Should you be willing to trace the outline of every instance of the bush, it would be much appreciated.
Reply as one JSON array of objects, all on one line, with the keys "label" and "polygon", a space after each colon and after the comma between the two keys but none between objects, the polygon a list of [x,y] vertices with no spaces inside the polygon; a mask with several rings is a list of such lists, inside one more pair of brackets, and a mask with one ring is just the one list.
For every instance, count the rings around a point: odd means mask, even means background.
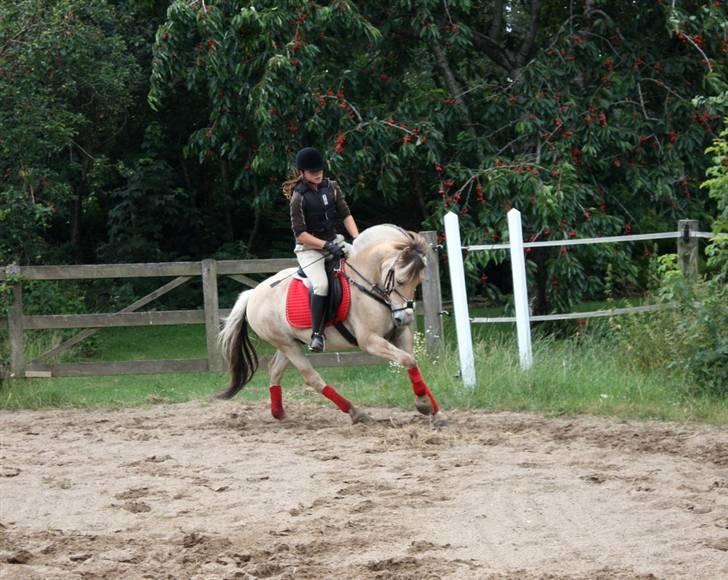
[{"label": "bush", "polygon": [[693,284],[685,279],[677,268],[677,256],[673,254],[660,257],[660,269],[662,284],[658,292],[659,300],[667,309],[648,315],[637,315],[625,319],[623,324],[618,326],[623,347],[632,363],[643,369],[668,368],[679,373],[686,382],[686,390],[699,394],[728,395],[728,287],[716,280],[701,280]]}]

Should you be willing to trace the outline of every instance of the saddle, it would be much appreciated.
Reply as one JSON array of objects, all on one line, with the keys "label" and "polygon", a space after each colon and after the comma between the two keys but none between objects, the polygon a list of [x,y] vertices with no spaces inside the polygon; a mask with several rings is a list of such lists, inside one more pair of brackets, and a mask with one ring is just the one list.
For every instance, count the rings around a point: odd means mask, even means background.
[{"label": "saddle", "polygon": [[[329,285],[328,303],[326,313],[326,326],[337,325],[347,318],[351,303],[351,292],[349,283],[345,273],[345,261],[327,260],[325,264]],[[294,328],[305,329],[312,327],[311,302],[312,287],[306,280],[306,275],[300,268],[288,287],[286,302],[286,315],[288,323]]]}]

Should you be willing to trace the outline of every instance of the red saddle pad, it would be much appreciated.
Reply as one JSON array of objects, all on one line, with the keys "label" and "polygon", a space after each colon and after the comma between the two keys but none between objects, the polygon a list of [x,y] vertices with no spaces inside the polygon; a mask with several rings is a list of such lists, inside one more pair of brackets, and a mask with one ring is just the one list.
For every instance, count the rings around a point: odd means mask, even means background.
[{"label": "red saddle pad", "polygon": [[[302,280],[294,278],[288,288],[286,303],[286,315],[289,324],[295,328],[299,328],[303,329],[312,327],[312,319],[310,307],[310,302],[309,289]],[[351,293],[348,281],[341,273],[336,273],[342,285],[342,297],[334,320],[327,320],[326,325],[331,325],[335,322],[340,322],[345,320],[348,315],[351,303]]]}]

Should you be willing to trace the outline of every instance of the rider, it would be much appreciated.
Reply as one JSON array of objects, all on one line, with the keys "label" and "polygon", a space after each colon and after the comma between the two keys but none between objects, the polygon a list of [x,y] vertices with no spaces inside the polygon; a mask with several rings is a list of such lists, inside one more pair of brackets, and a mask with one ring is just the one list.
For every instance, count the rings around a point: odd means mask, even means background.
[{"label": "rider", "polygon": [[337,227],[342,223],[353,240],[359,235],[359,231],[339,186],[335,181],[324,178],[324,161],[320,152],[312,147],[305,147],[298,152],[296,158],[296,174],[283,184],[283,191],[290,204],[290,213],[293,232],[297,243],[294,250],[298,261],[313,286],[313,293],[311,305],[312,317],[312,332],[309,350],[322,353],[325,345],[324,322],[329,287],[323,258],[328,254],[337,259],[349,251],[349,245],[344,242],[343,236],[337,233]]}]

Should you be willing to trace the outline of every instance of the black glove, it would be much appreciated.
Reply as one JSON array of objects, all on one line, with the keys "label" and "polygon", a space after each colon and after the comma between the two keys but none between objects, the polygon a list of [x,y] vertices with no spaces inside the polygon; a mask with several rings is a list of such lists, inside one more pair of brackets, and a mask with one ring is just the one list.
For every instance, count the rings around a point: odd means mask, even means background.
[{"label": "black glove", "polygon": [[337,244],[333,241],[327,241],[325,244],[323,249],[329,253],[333,257],[339,259],[343,257],[343,249]]}]

